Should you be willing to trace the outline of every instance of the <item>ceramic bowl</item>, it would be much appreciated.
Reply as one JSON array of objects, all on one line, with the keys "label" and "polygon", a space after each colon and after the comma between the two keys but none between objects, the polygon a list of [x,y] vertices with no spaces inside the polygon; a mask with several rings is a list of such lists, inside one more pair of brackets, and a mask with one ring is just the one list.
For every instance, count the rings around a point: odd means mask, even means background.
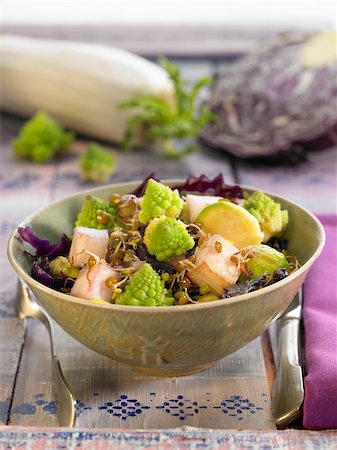
[{"label": "ceramic bowl", "polygon": [[[15,271],[29,286],[45,310],[65,331],[88,348],[115,360],[154,375],[165,376],[179,376],[199,371],[216,361],[236,351],[263,333],[270,324],[282,314],[302,285],[310,268],[321,252],[325,241],[324,229],[318,220],[309,212],[295,203],[275,195],[269,194],[289,211],[290,222],[285,236],[289,241],[289,253],[297,256],[302,267],[283,280],[261,290],[229,299],[199,304],[164,307],[139,307],[110,304],[104,305],[57,292],[37,282],[30,276],[31,262],[23,252],[23,247],[15,232],[10,238],[8,246],[8,257]],[[106,199],[113,193],[128,193],[139,183],[111,185],[82,192],[65,198],[41,209],[24,220],[19,226],[31,224],[35,233],[42,237],[56,242],[63,232],[71,234],[76,217],[81,208],[84,199],[88,193]],[[243,187],[246,192],[255,190]]]}]

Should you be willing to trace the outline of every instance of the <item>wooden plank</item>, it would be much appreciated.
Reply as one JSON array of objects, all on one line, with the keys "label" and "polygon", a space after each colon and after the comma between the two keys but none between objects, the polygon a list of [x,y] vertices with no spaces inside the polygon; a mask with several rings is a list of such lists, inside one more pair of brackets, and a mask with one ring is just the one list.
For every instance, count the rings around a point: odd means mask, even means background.
[{"label": "wooden plank", "polygon": [[[112,150],[117,158],[117,169],[114,175],[109,179],[108,183],[115,183],[139,180],[153,172],[161,179],[176,178],[185,178],[191,175],[200,175],[204,173],[210,177],[216,176],[219,172],[223,173],[226,182],[230,183],[234,182],[230,160],[228,157],[211,150],[203,149],[178,160],[174,159],[170,159],[150,148],[134,150],[131,154],[108,145],[104,145],[104,148]],[[85,189],[93,188],[98,185],[85,182],[81,180],[79,165],[79,158],[86,148],[88,141],[80,140],[73,147],[71,156],[60,163],[56,163],[55,174],[55,183],[53,187],[53,199],[57,199]]]},{"label": "wooden plank", "polygon": [[[0,245],[0,424],[6,424],[8,417],[12,399],[12,394],[24,337],[24,327],[16,320],[15,308],[16,278],[7,260],[5,244],[11,231],[15,226],[15,221],[8,220],[8,217],[3,217],[0,226],[0,240],[4,245]],[[2,210],[2,206],[0,202],[0,210]],[[0,192],[0,199],[3,197]]]},{"label": "wooden plank", "polygon": [[[149,377],[95,353],[87,349],[70,337],[55,324],[54,329],[57,346],[57,354],[63,367],[64,373],[79,402],[77,425],[81,427],[144,429],[165,429],[185,425],[203,428],[226,429],[238,428],[243,429],[275,429],[271,416],[269,390],[265,372],[263,356],[259,339],[200,373],[184,377],[174,378]],[[10,424],[24,426],[56,426],[54,402],[51,391],[49,348],[48,337],[42,325],[33,322],[29,327],[19,371],[11,414]]]},{"label": "wooden plank", "polygon": [[[2,120],[3,129],[7,130],[2,139],[2,145],[5,149],[3,159],[1,180],[3,190],[6,194],[2,199],[4,209],[10,209],[18,196],[26,195],[30,200],[22,203],[25,207],[21,212],[20,219],[52,200],[65,196],[83,189],[87,189],[95,185],[86,183],[81,180],[79,165],[79,159],[90,139],[78,139],[74,144],[69,155],[63,159],[56,162],[44,164],[43,167],[27,163],[15,159],[9,149],[10,141],[17,133],[23,121],[13,116],[3,115]],[[190,175],[198,175],[205,173],[212,178],[221,171],[228,183],[233,182],[231,163],[231,158],[223,153],[201,147],[200,151],[187,156],[180,160],[168,159],[155,148],[138,149],[131,153],[127,153],[109,144],[101,143],[104,147],[113,151],[117,159],[117,169],[115,174],[110,178],[109,182],[130,181],[143,178],[151,172],[155,172],[160,178],[185,178]],[[181,64],[183,76],[191,83],[203,76],[210,75],[212,71],[212,64],[201,62],[192,61]],[[37,197],[36,192],[40,192]]]},{"label": "wooden plank", "polygon": [[[6,424],[8,420],[12,399],[13,391],[25,334],[25,327],[20,323],[16,317],[15,309],[16,295],[16,287],[17,283],[15,275],[7,260],[5,253],[5,247],[1,246],[0,267],[0,363],[0,424]],[[4,225],[10,225],[3,222],[0,237],[1,241],[5,243],[12,228],[12,225],[6,230]]]},{"label": "wooden plank", "polygon": [[[18,367],[24,336],[24,327],[20,325],[15,315],[14,306],[14,299],[13,292],[15,292],[15,282],[11,273],[9,277],[9,270],[6,269],[2,261],[0,264],[0,270],[3,275],[6,274],[8,282],[5,287],[1,282],[0,295],[0,425],[7,423],[12,400],[13,388]],[[6,278],[2,276],[4,283]]]},{"label": "wooden plank", "polygon": [[103,429],[77,429],[73,430],[63,429],[56,430],[51,428],[42,429],[18,427],[0,427],[0,448],[6,450],[20,446],[24,448],[54,450],[61,448],[71,449],[75,448],[103,450],[110,447],[116,450],[139,449],[160,449],[164,450],[175,449],[187,450],[191,449],[248,450],[255,448],[267,449],[276,448],[280,450],[336,450],[337,431],[327,431],[323,432],[291,430],[275,432],[266,431],[210,430],[198,430],[188,427],[180,430],[154,430],[148,431],[138,430],[132,431],[123,429],[119,430]]},{"label": "wooden plank", "polygon": [[[15,311],[16,289],[16,277],[7,259],[6,250],[6,243],[10,234],[24,217],[43,204],[48,202],[48,192],[45,188],[45,182],[52,172],[51,168],[43,174],[34,167],[28,172],[26,164],[15,162],[12,154],[9,150],[9,142],[12,135],[14,121],[2,121],[3,129],[1,136],[0,198],[1,221],[0,226],[0,239],[3,244],[0,248],[0,367],[0,423],[7,423],[15,380],[23,343],[25,328],[17,321]],[[41,195],[35,194],[40,187]]]},{"label": "wooden plank", "polygon": [[[20,417],[22,425],[33,426],[44,425],[43,421],[42,423],[34,421],[37,411],[41,410],[48,419],[49,426],[57,426],[58,424],[55,414],[49,414],[49,411],[54,412],[55,407],[52,389],[50,349],[47,333],[42,324],[33,319],[28,319],[28,325],[17,377],[10,415],[10,424],[16,424],[16,417]],[[16,402],[18,397],[22,397],[22,401]],[[36,344],[32,347],[32,340]]]},{"label": "wooden plank", "polygon": [[53,38],[65,40],[72,40],[116,46],[154,59],[160,55],[166,55],[172,57],[205,59],[234,57],[250,51],[254,46],[256,41],[279,32],[284,31],[283,27],[233,26],[150,26],[120,26],[116,25],[84,26],[12,26],[2,26],[2,33],[10,33],[42,38]]},{"label": "wooden plank", "polygon": [[17,278],[7,259],[6,250],[6,243],[11,233],[20,221],[32,212],[50,201],[49,181],[52,177],[54,172],[53,164],[47,164],[43,170],[35,165],[16,160],[10,149],[10,141],[16,134],[22,121],[9,117],[2,117],[1,128],[0,155],[1,159],[0,170],[0,208],[1,212],[0,225],[0,239],[3,244],[0,248],[0,384],[0,423],[7,423],[12,400],[12,396],[26,328],[17,320],[15,310]]},{"label": "wooden plank", "polygon": [[0,170],[0,191],[1,211],[5,212],[1,218],[3,221],[10,218],[16,224],[29,214],[49,202],[51,198],[50,181],[53,177],[54,173],[54,162],[47,163],[42,166],[17,159],[11,149],[11,140],[16,137],[23,121],[13,116],[1,114],[1,136],[0,145],[1,151],[0,155],[1,159]]},{"label": "wooden plank", "polygon": [[272,167],[261,164],[254,164],[246,162],[238,161],[237,164],[239,179],[240,183],[260,189],[273,192],[296,202],[314,212],[326,212],[337,213],[337,148],[332,148],[324,151],[310,152],[308,155],[308,161],[295,166],[278,166]]}]

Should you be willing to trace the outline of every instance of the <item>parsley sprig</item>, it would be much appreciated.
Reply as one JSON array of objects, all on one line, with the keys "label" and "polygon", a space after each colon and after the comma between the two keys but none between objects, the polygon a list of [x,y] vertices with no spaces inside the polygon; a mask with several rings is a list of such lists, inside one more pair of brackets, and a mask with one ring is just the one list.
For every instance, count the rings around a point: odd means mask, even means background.
[{"label": "parsley sprig", "polygon": [[179,157],[195,151],[196,147],[195,144],[186,146],[183,150],[177,150],[174,141],[195,138],[204,127],[210,122],[214,120],[214,116],[210,111],[207,105],[201,105],[200,109],[197,106],[197,99],[200,91],[203,87],[212,83],[212,77],[205,77],[196,82],[189,91],[186,86],[186,81],[182,78],[179,66],[172,63],[166,58],[160,58],[161,65],[167,72],[173,84],[175,93],[175,103],[173,104],[161,97],[149,95],[140,95],[134,98],[121,103],[120,107],[124,109],[131,109],[135,110],[135,114],[130,118],[125,132],[123,146],[126,150],[132,148],[132,139],[135,133],[141,129],[146,139],[150,142],[158,143],[162,148],[166,156]]}]

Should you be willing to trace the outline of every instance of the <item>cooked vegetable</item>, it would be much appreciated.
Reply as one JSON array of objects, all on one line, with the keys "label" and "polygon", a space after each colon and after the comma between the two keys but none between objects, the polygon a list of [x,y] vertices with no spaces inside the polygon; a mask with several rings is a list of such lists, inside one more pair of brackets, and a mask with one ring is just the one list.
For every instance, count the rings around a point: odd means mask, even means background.
[{"label": "cooked vegetable", "polygon": [[21,129],[17,138],[12,141],[12,147],[15,153],[18,157],[31,160],[36,163],[43,163],[53,158],[60,153],[67,151],[74,138],[73,134],[69,132],[65,132],[60,125],[51,117],[47,114],[39,111],[35,116],[25,123]]},{"label": "cooked vegetable", "polygon": [[124,147],[127,149],[131,148],[131,142],[135,133],[141,129],[146,137],[151,142],[158,142],[163,149],[165,154],[172,157],[181,156],[195,150],[195,145],[188,146],[183,150],[179,151],[175,147],[173,140],[178,139],[193,138],[198,135],[205,125],[209,123],[213,118],[207,106],[202,105],[199,111],[197,111],[196,101],[201,88],[211,83],[212,79],[208,76],[197,81],[189,93],[186,88],[186,81],[182,79],[179,66],[172,64],[165,58],[161,58],[161,63],[173,83],[175,91],[175,97],[173,103],[166,100],[155,95],[138,95],[120,104],[122,109],[130,109],[136,113],[129,121],[125,134],[124,141]]},{"label": "cooked vegetable", "polygon": [[70,292],[71,295],[90,300],[94,298],[109,302],[112,296],[112,290],[106,281],[112,278],[117,282],[120,280],[120,274],[111,267],[106,261],[97,259],[93,257],[93,263],[89,264],[82,268]]},{"label": "cooked vegetable", "polygon": [[262,192],[256,191],[246,199],[243,206],[257,219],[264,234],[263,242],[267,242],[271,237],[278,236],[284,231],[288,224],[289,220],[287,210],[281,210],[281,205],[273,200],[272,198]]},{"label": "cooked vegetable", "polygon": [[272,274],[264,274],[257,278],[250,280],[242,281],[232,285],[225,288],[225,291],[221,298],[228,298],[249,293],[250,292],[257,290],[275,283],[283,279],[288,276],[286,269],[278,269]]},{"label": "cooked vegetable", "polygon": [[206,196],[187,194],[186,198],[188,217],[189,221],[193,223],[199,215],[204,208],[212,204],[216,203],[220,200],[222,200],[222,197],[214,196]]},{"label": "cooked vegetable", "polygon": [[116,168],[116,159],[112,153],[104,150],[103,151],[102,147],[95,143],[90,143],[80,161],[80,165],[81,169],[82,177],[85,181],[91,181],[99,183],[103,183],[107,181],[114,172]]},{"label": "cooked vegetable", "polygon": [[96,298],[92,298],[92,300],[94,303],[105,304],[109,303],[109,302]]},{"label": "cooked vegetable", "polygon": [[115,206],[107,203],[100,199],[89,195],[85,200],[81,211],[78,215],[75,225],[75,227],[81,227],[101,229],[112,229],[116,224],[117,219]]},{"label": "cooked vegetable", "polygon": [[264,244],[261,244],[257,246],[250,246],[242,250],[243,254],[247,253],[251,253],[252,256],[247,260],[247,264],[251,274],[242,276],[240,279],[254,279],[264,274],[272,274],[275,270],[280,269],[284,269],[288,270],[289,264],[284,254],[269,246]]},{"label": "cooked vegetable", "polygon": [[195,243],[193,239],[189,234],[184,223],[180,220],[162,215],[161,217],[153,219],[147,227],[145,231],[144,242],[150,254],[155,256],[158,261],[166,261],[180,255],[194,247]]},{"label": "cooked vegetable", "polygon": [[218,234],[230,241],[239,248],[241,248],[251,244],[257,244],[261,243],[263,236],[257,219],[242,207],[229,201],[222,201],[206,207],[197,218],[196,221],[201,227],[204,232],[214,234]]},{"label": "cooked vegetable", "polygon": [[76,226],[74,232],[72,242],[69,253],[69,259],[72,265],[78,267],[83,267],[87,263],[90,256],[93,255],[101,259],[105,258],[108,249],[109,235],[108,230],[104,229],[105,230],[99,229],[82,227]]},{"label": "cooked vegetable", "polygon": [[56,278],[59,277],[69,277],[74,279],[78,277],[79,272],[79,268],[72,265],[69,261],[69,259],[63,256],[60,256],[50,262],[50,268],[52,276]]},{"label": "cooked vegetable", "polygon": [[336,106],[337,93],[336,84],[337,57],[336,46],[337,33],[333,32],[302,33],[285,33],[264,41],[253,51],[229,66],[218,76],[209,102],[212,112],[217,116],[217,120],[206,128],[202,134],[203,140],[210,145],[226,150],[240,157],[262,157],[279,155],[283,158],[288,154],[296,156],[300,146],[318,149],[323,147],[335,145],[335,135],[337,127]]},{"label": "cooked vegetable", "polygon": [[[121,110],[118,106],[121,102],[137,95],[154,95],[170,103],[174,102],[173,86],[165,71],[152,62],[121,49],[106,46],[60,40],[37,39],[21,36],[1,35],[0,62],[1,81],[0,104],[4,110],[28,117],[32,116],[38,110],[45,110],[49,112],[66,127],[92,137],[115,142],[122,142],[127,122],[133,115],[132,111]],[[142,134],[137,133],[134,137],[137,144],[145,143]]]},{"label": "cooked vegetable", "polygon": [[68,255],[71,244],[70,240],[64,233],[57,244],[52,244],[47,240],[40,238],[32,232],[32,228],[29,226],[24,227],[20,227],[17,229],[18,233],[23,240],[32,246],[35,250],[35,257],[47,257],[51,260],[59,256],[64,256]]},{"label": "cooked vegetable", "polygon": [[65,277],[53,277],[51,273],[51,269],[49,260],[46,256],[37,260],[32,263],[31,274],[33,278],[42,284],[53,289],[58,290],[63,289],[65,282]]},{"label": "cooked vegetable", "polygon": [[205,294],[207,295],[200,296],[197,301],[199,303],[211,302],[214,301],[219,300],[219,297],[217,295],[213,294]]},{"label": "cooked vegetable", "polygon": [[149,264],[145,263],[126,283],[124,292],[116,297],[116,303],[118,304],[138,306],[168,306],[174,303],[174,298],[169,296],[163,282],[160,277],[152,268]]},{"label": "cooked vegetable", "polygon": [[195,268],[188,272],[188,276],[194,284],[201,287],[208,286],[213,294],[222,295],[225,287],[236,282],[240,275],[240,271],[237,265],[231,260],[231,256],[239,251],[239,249],[219,235],[214,235],[205,241],[200,248],[197,248],[196,253]]},{"label": "cooked vegetable", "polygon": [[140,205],[141,209],[139,215],[140,222],[144,224],[148,223],[152,219],[164,214],[169,217],[179,217],[183,207],[184,203],[179,194],[178,190],[173,191],[167,186],[152,179],[149,179],[147,185],[144,197]]}]

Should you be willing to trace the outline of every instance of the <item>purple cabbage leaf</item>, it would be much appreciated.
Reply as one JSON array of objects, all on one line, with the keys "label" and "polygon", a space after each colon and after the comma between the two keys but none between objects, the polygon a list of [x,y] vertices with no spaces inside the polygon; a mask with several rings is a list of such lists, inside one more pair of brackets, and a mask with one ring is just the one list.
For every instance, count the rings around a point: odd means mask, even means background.
[{"label": "purple cabbage leaf", "polygon": [[154,256],[150,255],[146,247],[143,243],[139,243],[137,247],[136,254],[138,258],[142,261],[149,263],[156,272],[161,275],[161,274],[165,272],[169,274],[173,274],[177,271],[176,270],[174,266],[166,262],[161,262],[157,260]]},{"label": "purple cabbage leaf", "polygon": [[243,192],[240,186],[236,185],[233,186],[225,184],[225,182],[222,174],[221,173],[211,179],[205,175],[202,175],[198,177],[190,176],[185,182],[185,183],[172,186],[172,189],[177,189],[181,192],[187,192],[198,193],[208,195],[213,195],[228,198],[243,198]]},{"label": "purple cabbage leaf", "polygon": [[129,193],[138,197],[142,197],[144,194],[147,187],[148,180],[152,178],[153,179],[158,182],[161,180],[153,173],[151,173],[146,177],[145,177],[143,181],[140,184],[134,191],[133,191]]},{"label": "purple cabbage leaf", "polygon": [[[231,199],[234,198],[243,198],[243,192],[240,186],[236,185],[227,185],[225,182],[222,174],[219,174],[212,179],[205,175],[202,175],[198,177],[191,176],[183,183],[172,186],[172,189],[177,189],[181,192],[188,193],[186,192],[207,195],[213,195]],[[144,179],[140,185],[135,190],[130,193],[140,197],[144,195],[148,181],[151,177],[157,181],[161,181],[152,173]]]},{"label": "purple cabbage leaf", "polygon": [[283,279],[288,276],[286,269],[283,268],[275,270],[273,274],[265,274],[255,279],[251,280],[243,281],[229,286],[225,288],[225,291],[221,298],[229,298],[255,291],[273,284]]},{"label": "purple cabbage leaf", "polygon": [[53,260],[59,256],[68,256],[71,244],[71,240],[63,233],[58,243],[52,244],[47,240],[40,238],[32,232],[32,229],[29,225],[24,227],[19,227],[17,230],[22,240],[28,243],[36,250],[35,257],[48,257],[49,260]]},{"label": "purple cabbage leaf", "polygon": [[58,278],[52,276],[48,258],[46,257],[40,259],[33,262],[31,270],[31,274],[34,279],[44,285],[51,288],[56,290],[60,290],[64,286],[65,282],[65,278],[62,277]]}]

